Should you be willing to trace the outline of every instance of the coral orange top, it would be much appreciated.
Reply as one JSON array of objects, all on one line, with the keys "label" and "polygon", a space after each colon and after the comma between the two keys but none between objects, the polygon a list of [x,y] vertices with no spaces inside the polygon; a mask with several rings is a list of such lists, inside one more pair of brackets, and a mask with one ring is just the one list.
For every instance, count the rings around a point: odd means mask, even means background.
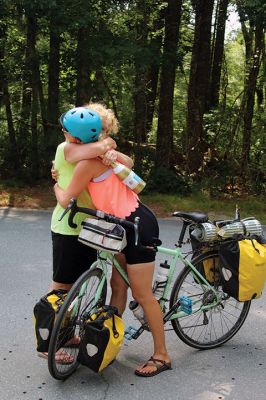
[{"label": "coral orange top", "polygon": [[139,204],[139,200],[138,195],[126,186],[114,173],[111,168],[99,177],[94,179],[93,181],[89,182],[88,187],[89,193],[96,209],[109,213],[121,218],[125,218],[138,208]]}]

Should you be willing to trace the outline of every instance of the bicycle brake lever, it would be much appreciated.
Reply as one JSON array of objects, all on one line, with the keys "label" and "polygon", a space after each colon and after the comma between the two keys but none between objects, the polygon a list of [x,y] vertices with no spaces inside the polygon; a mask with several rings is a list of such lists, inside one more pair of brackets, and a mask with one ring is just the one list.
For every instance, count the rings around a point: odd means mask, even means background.
[{"label": "bicycle brake lever", "polygon": [[58,221],[61,221],[69,211],[75,204],[76,203],[76,199],[74,198],[72,198],[69,203],[68,205],[62,214]]}]

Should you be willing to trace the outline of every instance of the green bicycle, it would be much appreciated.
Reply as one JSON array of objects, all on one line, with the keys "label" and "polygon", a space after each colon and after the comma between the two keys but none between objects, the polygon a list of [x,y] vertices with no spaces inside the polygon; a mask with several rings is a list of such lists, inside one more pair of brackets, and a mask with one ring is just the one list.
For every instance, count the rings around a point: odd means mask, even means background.
[{"label": "green bicycle", "polygon": [[[235,335],[243,324],[249,312],[251,301],[239,302],[223,292],[220,281],[219,274],[214,273],[214,278],[212,282],[204,275],[202,267],[206,262],[213,265],[213,270],[217,269],[218,242],[209,243],[201,248],[197,254],[189,261],[188,254],[182,253],[182,246],[184,242],[184,237],[188,227],[195,227],[208,220],[207,214],[195,212],[176,212],[172,214],[183,221],[181,232],[175,248],[162,247],[158,242],[154,244],[154,250],[171,258],[167,272],[167,277],[162,296],[159,300],[164,316],[164,323],[170,321],[174,330],[180,339],[189,346],[202,350],[215,348],[225,343]],[[50,373],[55,379],[64,380],[76,370],[79,364],[77,359],[79,348],[75,347],[64,347],[70,336],[80,336],[85,322],[92,313],[99,307],[105,304],[107,293],[107,284],[108,268],[113,264],[129,287],[128,277],[111,252],[99,251],[97,261],[75,282],[58,314],[51,337],[48,354],[48,366]],[[78,211],[124,226],[129,226],[135,230],[136,244],[138,240],[138,220],[134,223],[97,211],[77,206],[75,199],[72,200],[64,213],[64,216],[70,209],[69,222],[70,226],[74,225],[73,218]],[[144,330],[149,330],[145,322],[137,329],[129,327],[124,335],[128,340],[137,339]],[[61,364],[56,361],[56,352],[60,349],[65,349],[72,358],[70,364]],[[174,275],[179,260],[184,266],[174,282]]]}]

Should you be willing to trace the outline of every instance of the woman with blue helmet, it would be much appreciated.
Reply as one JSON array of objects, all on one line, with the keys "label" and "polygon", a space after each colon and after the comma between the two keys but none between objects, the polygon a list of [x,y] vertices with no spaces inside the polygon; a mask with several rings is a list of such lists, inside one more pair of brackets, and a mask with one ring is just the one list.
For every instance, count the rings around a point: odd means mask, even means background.
[{"label": "woman with blue helmet", "polygon": [[[97,141],[102,129],[101,119],[98,113],[83,107],[77,107],[69,110],[60,117],[60,123],[63,129],[66,141],[58,145],[55,158],[54,165],[58,172],[58,180],[63,187],[67,187],[71,180],[76,163],[81,159],[85,159],[94,158],[104,154],[110,150],[116,148],[116,144],[113,139],[107,138],[101,141]],[[82,220],[88,216],[82,214],[77,220],[78,227],[75,229],[69,227],[66,219],[58,221],[64,210],[58,202],[52,214],[51,225],[53,265],[53,278],[49,290],[69,290],[73,284],[83,272],[85,272],[96,259],[96,251],[88,247],[83,245],[77,240],[81,225]],[[94,208],[91,199],[87,190],[84,190],[77,199],[81,206]],[[71,361],[71,355],[65,351],[61,350],[56,354],[57,362],[64,364]],[[43,358],[47,358],[47,353],[40,352],[38,355]],[[77,143],[86,143],[81,146]],[[74,341],[80,338],[73,338]]]},{"label": "woman with blue helmet", "polygon": [[[71,198],[77,196],[84,187],[88,189],[97,208],[105,212],[133,221],[135,217],[140,217],[141,225],[140,240],[149,247],[155,237],[159,236],[158,222],[153,214],[128,187],[120,181],[110,168],[103,166],[99,159],[83,160],[76,165],[71,183],[66,189],[60,187],[60,183],[55,184],[55,193],[58,200],[63,207],[67,206]],[[136,249],[134,242],[134,234],[131,230],[127,230],[127,245],[119,256],[123,258],[128,274],[133,296],[138,303],[143,307],[148,325],[153,337],[154,350],[153,355],[150,359],[135,370],[135,374],[142,377],[150,377],[171,368],[171,361],[166,348],[163,323],[163,316],[159,305],[152,291],[152,281],[155,264],[155,254],[149,251]],[[111,304],[117,307],[120,313],[124,311],[127,285],[117,278],[112,270],[111,284],[112,290]],[[113,118],[109,119],[110,110],[106,109],[101,110],[101,105],[92,104],[88,107],[98,111],[103,122],[102,137],[113,132]],[[120,155],[118,161],[123,163],[121,157],[126,155],[118,152],[112,151]]]}]

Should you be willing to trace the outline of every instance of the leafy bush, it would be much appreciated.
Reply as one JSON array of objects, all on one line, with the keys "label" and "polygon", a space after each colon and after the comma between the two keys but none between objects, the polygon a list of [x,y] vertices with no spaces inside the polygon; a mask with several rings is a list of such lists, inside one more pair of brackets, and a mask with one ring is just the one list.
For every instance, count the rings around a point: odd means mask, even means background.
[{"label": "leafy bush", "polygon": [[146,187],[147,192],[170,193],[179,195],[183,196],[187,195],[191,192],[191,188],[190,183],[186,177],[182,175],[177,173],[176,171],[161,167],[159,168],[153,168],[149,176],[147,183],[147,189]]}]

